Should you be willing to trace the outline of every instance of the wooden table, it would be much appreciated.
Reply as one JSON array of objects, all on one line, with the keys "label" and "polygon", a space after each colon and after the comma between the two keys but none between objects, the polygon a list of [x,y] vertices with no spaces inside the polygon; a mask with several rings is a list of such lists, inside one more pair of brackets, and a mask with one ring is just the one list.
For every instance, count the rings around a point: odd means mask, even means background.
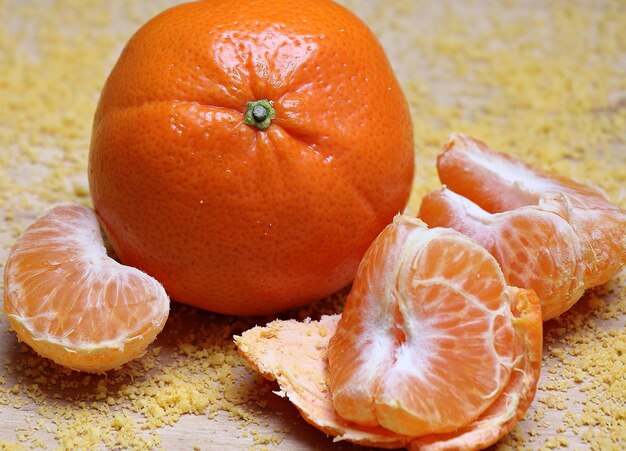
[{"label": "wooden table", "polygon": [[[626,6],[620,1],[577,2],[505,1],[371,1],[344,1],[372,27],[387,50],[412,107],[416,141],[416,180],[408,211],[416,212],[422,195],[438,186],[434,165],[436,153],[452,130],[469,133],[538,165],[603,187],[620,206],[626,206]],[[70,374],[40,358],[16,340],[3,319],[0,329],[0,438],[9,447],[22,438],[25,447],[68,445],[72,442],[62,434],[89,437],[102,448],[115,447],[115,437],[136,434],[147,417],[154,421],[156,414],[136,413],[143,398],[150,406],[159,401],[184,410],[184,402],[175,395],[191,388],[196,377],[198,390],[216,395],[205,413],[185,415],[144,435],[166,449],[242,449],[247,447],[289,449],[353,449],[349,444],[336,443],[304,422],[288,402],[271,393],[275,385],[258,380],[235,356],[230,335],[271,318],[235,319],[200,312],[175,304],[167,327],[143,360],[104,377]],[[62,201],[89,203],[86,169],[91,120],[100,89],[125,40],[147,18],[175,1],[70,2],[3,0],[0,4],[0,260],[3,264],[18,233],[47,206]],[[626,449],[626,418],[616,416],[624,403],[624,352],[591,358],[605,344],[604,352],[623,346],[626,312],[626,276],[623,272],[606,286],[588,295],[560,321],[547,322],[544,367],[538,395],[524,421],[500,446],[587,448]],[[345,291],[332,300],[321,301],[313,308],[284,314],[301,317],[339,310]],[[220,351],[235,364],[231,376],[227,364],[214,359]],[[125,414],[136,423],[130,430],[114,417]],[[215,375],[222,371],[235,388],[224,388]],[[590,415],[589,425],[574,425],[585,411]],[[97,426],[80,423],[81,414],[96,420]],[[604,401],[608,412],[595,410],[594,401]],[[148,381],[163,388],[149,394]],[[66,413],[67,419],[46,417]],[[144,391],[132,400],[132,390]]]}]

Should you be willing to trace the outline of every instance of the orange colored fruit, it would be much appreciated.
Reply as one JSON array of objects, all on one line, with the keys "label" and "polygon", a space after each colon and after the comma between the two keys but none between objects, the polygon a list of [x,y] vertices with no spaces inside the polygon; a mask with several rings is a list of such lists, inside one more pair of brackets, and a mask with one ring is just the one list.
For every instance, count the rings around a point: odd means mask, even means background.
[{"label": "orange colored fruit", "polygon": [[516,362],[507,385],[494,402],[478,419],[448,434],[436,434],[412,440],[408,449],[425,451],[484,449],[495,443],[511,431],[526,412],[535,395],[540,374],[543,333],[541,325],[541,310],[538,299],[533,291],[510,288],[515,301],[510,305],[514,316],[514,326],[522,340],[518,341],[515,353],[520,356]]},{"label": "orange colored fruit", "polygon": [[514,318],[511,308],[519,292],[508,287],[496,261],[484,248],[460,233],[450,229],[428,229],[421,221],[400,217],[381,234],[365,254],[335,334],[331,340],[328,354],[331,390],[334,406],[341,417],[363,425],[380,425],[399,434],[414,436],[451,432],[477,419],[495,400],[508,384],[517,354],[520,337],[513,326]]},{"label": "orange colored fruit", "polygon": [[365,254],[341,317],[323,317],[320,322],[276,321],[263,328],[257,327],[236,338],[240,353],[267,378],[277,380],[283,393],[296,405],[308,422],[339,439],[367,445],[416,449],[477,449],[491,445],[508,432],[523,415],[534,396],[539,375],[542,346],[542,328],[539,301],[534,292],[507,286],[496,261],[486,250],[469,238],[451,229],[428,229],[420,220],[399,216],[379,236]]},{"label": "orange colored fruit", "polygon": [[409,194],[413,172],[412,128],[408,107],[383,50],[368,28],[346,9],[328,0],[290,1],[270,0],[256,3],[215,0],[181,4],[153,18],[131,38],[105,84],[94,121],[89,173],[92,200],[113,247],[123,263],[140,268],[161,281],[173,299],[213,311],[232,314],[261,314],[274,312],[322,298],[350,282],[367,247],[395,214],[404,208]]},{"label": "orange colored fruit", "polygon": [[57,206],[47,211],[25,230],[13,247],[6,263],[4,275],[4,312],[18,337],[40,354],[66,367],[87,372],[100,372],[117,367],[141,355],[162,329],[169,313],[169,299],[163,288],[156,280],[134,268],[124,266],[107,256],[96,215],[91,209],[78,206]]},{"label": "orange colored fruit", "polygon": [[509,156],[490,149],[483,143],[466,136],[454,134],[438,158],[438,170],[444,189],[428,194],[422,202],[418,216],[432,227],[451,227],[475,239],[488,249],[497,259],[509,284],[535,290],[541,301],[544,321],[556,317],[570,308],[582,295],[585,290],[606,282],[626,263],[626,213],[608,200],[604,194],[594,188],[579,184],[571,180],[535,169]]},{"label": "orange colored fruit", "polygon": [[430,193],[423,199],[419,216],[432,227],[450,227],[471,237],[483,245],[499,262],[507,282],[514,286],[533,289],[541,300],[543,320],[555,318],[570,308],[582,295],[586,287],[584,282],[585,268],[583,253],[584,246],[575,231],[565,219],[553,211],[544,210],[537,206],[521,207],[509,212],[490,214],[466,198],[446,188]]}]

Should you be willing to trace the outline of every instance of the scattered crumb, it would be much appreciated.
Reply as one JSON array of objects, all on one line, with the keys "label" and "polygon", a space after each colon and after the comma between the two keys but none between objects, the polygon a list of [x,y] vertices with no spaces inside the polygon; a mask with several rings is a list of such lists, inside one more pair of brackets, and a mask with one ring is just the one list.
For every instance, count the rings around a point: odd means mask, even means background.
[{"label": "scattered crumb", "polygon": [[[531,8],[523,1],[512,0],[470,10],[467,2],[419,2],[412,0],[364,2],[342,1],[358,12],[380,37],[398,73],[413,114],[417,172],[408,212],[416,212],[422,196],[439,185],[433,161],[452,130],[472,135],[539,166],[600,186],[619,205],[626,207],[626,81],[625,54],[626,30],[623,4],[617,0],[565,4],[557,1],[540,2]],[[166,447],[164,427],[175,427],[182,417],[194,415],[204,426],[200,432],[219,439],[225,427],[238,433],[237,445],[273,450],[285,440],[294,411],[274,408],[274,387],[249,369],[236,352],[231,336],[270,318],[242,319],[213,315],[174,304],[166,329],[144,357],[106,375],[87,375],[68,371],[34,354],[27,346],[18,343],[3,320],[0,372],[0,409],[24,420],[0,442],[0,450],[61,448],[148,449]],[[61,201],[90,205],[87,177],[87,161],[92,119],[100,89],[122,46],[136,28],[154,14],[177,1],[168,0],[113,2],[28,2],[9,0],[0,4],[0,66],[7,69],[0,72],[0,267],[16,237],[44,208]],[[537,397],[525,419],[498,445],[497,449],[552,448],[626,449],[626,378],[626,270],[612,282],[587,294],[568,314],[545,325],[546,346],[543,372]],[[347,289],[321,302],[280,315],[302,320],[341,311]]]}]

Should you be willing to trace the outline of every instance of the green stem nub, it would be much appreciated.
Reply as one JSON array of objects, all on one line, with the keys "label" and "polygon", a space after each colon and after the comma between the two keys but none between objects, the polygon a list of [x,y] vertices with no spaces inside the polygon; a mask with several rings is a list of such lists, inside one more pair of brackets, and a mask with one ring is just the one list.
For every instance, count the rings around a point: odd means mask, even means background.
[{"label": "green stem nub", "polygon": [[248,102],[243,124],[256,127],[261,130],[265,130],[270,126],[271,122],[276,116],[276,114],[271,102],[267,100],[257,100],[259,101]]}]

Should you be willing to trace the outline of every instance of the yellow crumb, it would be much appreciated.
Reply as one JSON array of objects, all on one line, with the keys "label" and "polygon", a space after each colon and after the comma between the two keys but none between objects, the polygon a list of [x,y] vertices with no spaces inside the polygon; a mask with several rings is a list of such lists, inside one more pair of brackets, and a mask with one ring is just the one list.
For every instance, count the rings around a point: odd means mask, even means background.
[{"label": "yellow crumb", "polygon": [[263,332],[263,337],[266,338],[271,338],[276,337],[276,331],[269,329],[268,330]]}]

